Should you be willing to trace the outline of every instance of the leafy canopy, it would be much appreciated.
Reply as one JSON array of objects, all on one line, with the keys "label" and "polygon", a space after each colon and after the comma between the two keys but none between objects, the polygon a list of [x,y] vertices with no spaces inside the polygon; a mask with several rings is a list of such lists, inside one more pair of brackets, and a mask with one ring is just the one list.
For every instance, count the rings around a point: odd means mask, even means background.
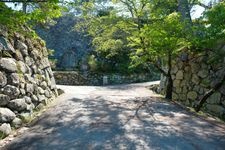
[{"label": "leafy canopy", "polygon": [[[59,5],[58,0],[49,0],[45,2],[33,1],[28,1],[30,2],[25,4],[29,5],[28,4],[30,5],[30,9],[29,12],[26,13],[21,10],[13,10],[5,5],[5,3],[1,2],[0,3],[0,21],[2,25],[4,25],[13,30],[15,30],[19,27],[23,25],[36,26],[34,25],[40,24],[44,24],[54,21],[51,19],[55,18],[60,17],[63,8]],[[14,1],[12,0],[12,2],[16,2]],[[25,2],[27,1],[22,1]]]}]

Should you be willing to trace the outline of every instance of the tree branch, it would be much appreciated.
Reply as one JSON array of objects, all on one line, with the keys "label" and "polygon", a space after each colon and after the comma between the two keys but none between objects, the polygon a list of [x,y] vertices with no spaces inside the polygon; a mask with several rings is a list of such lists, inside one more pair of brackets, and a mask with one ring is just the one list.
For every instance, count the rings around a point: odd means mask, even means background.
[{"label": "tree branch", "polygon": [[206,9],[211,9],[212,7],[199,2],[195,4],[198,5]]},{"label": "tree branch", "polygon": [[165,71],[160,67],[156,64],[153,65],[165,76],[168,77],[168,73]]},{"label": "tree branch", "polygon": [[223,86],[225,82],[225,73],[221,81],[214,86],[215,87],[206,92],[202,98],[200,100],[196,106],[194,107],[196,112],[198,112],[201,108],[205,102],[206,102],[209,97]]},{"label": "tree branch", "polygon": [[127,1],[121,0],[119,1],[126,5],[131,14],[132,18],[136,17],[134,15],[134,13],[132,7]]}]

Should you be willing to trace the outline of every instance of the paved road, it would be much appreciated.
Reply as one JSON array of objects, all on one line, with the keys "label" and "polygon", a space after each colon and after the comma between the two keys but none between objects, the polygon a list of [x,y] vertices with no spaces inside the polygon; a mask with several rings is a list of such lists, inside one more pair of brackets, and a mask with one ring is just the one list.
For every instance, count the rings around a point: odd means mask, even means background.
[{"label": "paved road", "polygon": [[160,100],[159,96],[154,94],[145,88],[146,84],[134,84],[132,85],[110,86],[101,87],[87,86],[58,86],[67,92],[57,100],[57,104],[42,115],[39,120],[22,135],[15,138],[5,149],[14,150],[88,150],[97,149],[95,150],[108,149],[124,149],[133,150],[133,149],[146,150],[225,150],[225,128],[220,126],[214,125],[207,122],[190,114],[176,105]]}]

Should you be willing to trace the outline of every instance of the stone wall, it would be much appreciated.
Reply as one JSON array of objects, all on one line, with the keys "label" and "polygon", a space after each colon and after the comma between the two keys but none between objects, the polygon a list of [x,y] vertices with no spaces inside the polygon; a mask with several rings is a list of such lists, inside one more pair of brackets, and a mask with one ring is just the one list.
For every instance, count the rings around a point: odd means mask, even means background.
[{"label": "stone wall", "polygon": [[46,41],[46,45],[49,49],[53,49],[54,50],[54,54],[51,58],[57,59],[57,63],[56,66],[57,68],[72,69],[78,69],[80,63],[82,63],[92,50],[90,45],[91,41],[90,37],[85,33],[74,30],[74,28],[78,23],[82,21],[80,18],[71,13],[72,14],[65,14],[61,17],[56,20],[56,24],[47,28],[39,27],[41,28],[36,28],[38,35]]},{"label": "stone wall", "polygon": [[71,71],[54,71],[54,76],[57,84],[62,85],[86,85],[87,83],[87,78],[86,78],[78,73],[79,72]]},{"label": "stone wall", "polygon": [[57,84],[66,85],[106,85],[121,84],[130,83],[143,82],[150,81],[159,80],[159,78],[157,75],[149,74],[151,73],[141,74],[122,75],[118,74],[104,74],[88,73],[85,75],[83,75],[80,73],[72,71],[55,71],[54,73],[55,79]]},{"label": "stone wall", "polygon": [[[7,31],[4,27],[0,27],[0,136],[8,135],[11,131],[11,127],[16,128],[20,127],[23,121],[30,117],[35,109],[39,109],[49,102],[49,101],[57,96],[57,92],[55,82],[53,75],[48,59],[48,52],[45,46],[43,41],[39,38],[29,38],[18,33],[11,33]],[[23,28],[22,30],[26,32],[32,32],[28,29]]]},{"label": "stone wall", "polygon": [[[207,54],[201,55],[195,56],[197,55],[188,55],[185,61],[179,58],[174,62],[172,70],[173,86],[173,100],[180,101],[186,105],[191,106],[198,102],[199,99],[210,89],[217,83],[221,80],[225,73],[225,60],[217,64],[209,63],[211,53]],[[204,105],[203,110],[209,112],[214,115],[218,116],[225,119],[225,84],[223,87],[208,98],[207,103]]]}]

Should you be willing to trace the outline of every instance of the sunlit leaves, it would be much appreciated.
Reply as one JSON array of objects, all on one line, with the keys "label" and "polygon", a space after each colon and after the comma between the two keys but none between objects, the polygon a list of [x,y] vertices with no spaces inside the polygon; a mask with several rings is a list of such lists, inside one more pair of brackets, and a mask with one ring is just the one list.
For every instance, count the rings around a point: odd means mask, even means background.
[{"label": "sunlit leaves", "polygon": [[56,3],[40,3],[38,7],[33,11],[29,14],[26,14],[30,16],[31,20],[34,24],[36,23],[40,23],[44,24],[49,22],[53,19],[51,18],[57,18],[61,16],[61,14],[62,8]]},{"label": "sunlit leaves", "polygon": [[14,25],[23,24],[29,20],[29,16],[25,16],[22,12],[18,11],[14,11],[6,6],[4,3],[0,3],[0,23],[4,25],[6,25],[10,28],[14,28],[16,26]]},{"label": "sunlit leaves", "polygon": [[[153,0],[149,1],[145,0],[115,0],[116,5],[125,6],[126,9],[119,13],[115,10],[116,8],[105,11],[103,8],[98,16],[98,12],[86,15],[84,26],[88,31],[89,35],[93,36],[93,46],[95,46],[97,53],[100,54],[106,58],[116,58],[122,56],[121,52],[128,49],[129,54],[134,66],[138,64],[151,63],[155,63],[159,58],[163,59],[169,56],[175,58],[182,51],[191,51],[197,53],[203,51],[207,48],[211,48],[218,44],[218,40],[224,41],[225,25],[225,6],[224,2],[217,4],[213,8],[208,10],[202,18],[194,20],[192,24],[186,22],[181,17],[181,12],[178,12],[178,5],[177,0]],[[92,5],[84,5],[85,10],[91,9],[94,10],[92,6],[94,6],[92,2]],[[123,15],[127,10],[131,15]]]},{"label": "sunlit leaves", "polygon": [[[141,44],[138,46],[143,48],[141,50],[140,48],[136,50],[136,55],[142,57],[145,61],[147,56],[148,57],[148,61],[155,61],[160,57],[162,58],[168,55],[169,51],[172,55],[176,55],[181,49],[181,48],[186,46],[187,44],[185,37],[184,31],[185,25],[181,22],[180,15],[176,13],[172,13],[166,17],[162,20],[149,24],[146,24],[142,29],[140,35],[141,36],[146,47],[144,50],[139,39],[132,39],[131,41],[134,45],[137,44]],[[136,58],[138,57],[132,57],[134,58],[132,59]]]},{"label": "sunlit leaves", "polygon": [[207,49],[214,49],[220,45],[222,44],[217,42],[221,41],[223,41],[224,44],[225,38],[225,31],[224,33],[225,27],[225,23],[224,25],[225,19],[225,2],[221,2],[216,5],[211,9],[210,9],[205,12],[203,17],[199,19],[194,22],[196,24],[192,27],[193,33],[193,34],[189,39],[189,40],[192,44],[192,50],[204,51]]},{"label": "sunlit leaves", "polygon": [[61,16],[62,7],[57,3],[60,1],[56,0],[50,0],[47,2],[38,2],[38,0],[36,4],[36,1],[28,3],[31,7],[32,9],[28,12],[26,13],[21,10],[13,10],[7,7],[4,3],[0,3],[0,20],[1,24],[3,24],[14,30],[18,29],[16,28],[22,25],[30,26],[34,26],[38,24],[40,24],[44,25],[44,24],[52,22],[54,18],[57,18]]}]

